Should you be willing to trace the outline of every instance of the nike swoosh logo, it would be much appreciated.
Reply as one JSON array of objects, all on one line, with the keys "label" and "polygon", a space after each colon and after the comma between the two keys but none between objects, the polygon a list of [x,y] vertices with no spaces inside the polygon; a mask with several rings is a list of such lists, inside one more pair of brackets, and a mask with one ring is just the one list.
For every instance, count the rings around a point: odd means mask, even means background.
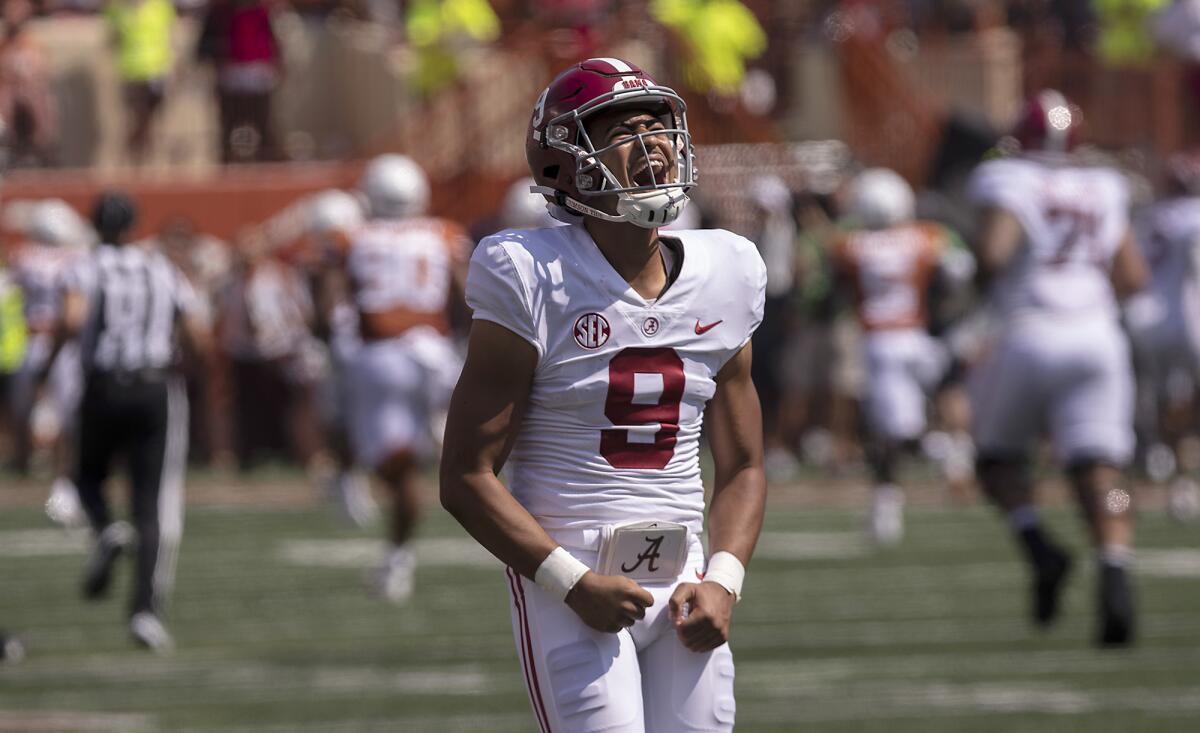
[{"label": "nike swoosh logo", "polygon": [[705,333],[723,322],[723,319],[703,326],[698,319],[696,322],[694,330],[697,335],[701,335]]}]

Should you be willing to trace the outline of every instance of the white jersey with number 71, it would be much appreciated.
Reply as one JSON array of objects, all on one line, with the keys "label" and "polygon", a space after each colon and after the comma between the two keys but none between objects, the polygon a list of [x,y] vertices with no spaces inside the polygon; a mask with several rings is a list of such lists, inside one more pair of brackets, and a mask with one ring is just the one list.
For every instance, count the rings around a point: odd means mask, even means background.
[{"label": "white jersey with number 71", "polygon": [[748,341],[762,319],[767,272],[753,243],[724,230],[670,231],[676,257],[682,256],[676,281],[656,300],[642,299],[610,265],[581,224],[545,229],[502,232],[482,240],[471,259],[466,296],[475,318],[495,322],[531,343],[539,355],[528,405],[508,462],[512,493],[546,530],[587,529],[639,519],[679,522],[698,534],[703,524],[704,496],[699,464],[700,433],[705,404],[714,396],[718,372]]},{"label": "white jersey with number 71", "polygon": [[975,170],[969,184],[969,195],[977,206],[1002,208],[1017,218],[1026,234],[1026,245],[995,284],[994,295],[1001,314],[1011,318],[1050,312],[1062,315],[1091,315],[1112,319],[1117,317],[1117,307],[1109,277],[1111,263],[1130,227],[1128,185],[1121,173],[1109,168],[1064,165],[1055,160],[1019,157],[987,161]]}]

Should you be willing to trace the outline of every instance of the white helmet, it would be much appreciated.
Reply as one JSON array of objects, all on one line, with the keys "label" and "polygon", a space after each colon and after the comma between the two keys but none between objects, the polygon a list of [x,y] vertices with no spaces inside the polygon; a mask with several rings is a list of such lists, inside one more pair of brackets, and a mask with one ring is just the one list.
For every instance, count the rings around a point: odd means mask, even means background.
[{"label": "white helmet", "polygon": [[314,196],[309,207],[308,226],[309,231],[315,234],[327,234],[334,231],[345,231],[357,226],[364,220],[364,212],[358,199],[350,193],[337,189],[327,189]]},{"label": "white helmet", "polygon": [[859,173],[850,184],[848,210],[860,226],[870,229],[882,229],[911,220],[915,215],[915,195],[909,184],[894,171],[884,168],[870,168]]},{"label": "white helmet", "polygon": [[35,203],[31,208],[26,226],[26,234],[32,240],[43,244],[55,246],[86,246],[91,238],[87,234],[86,227],[76,211],[61,199],[46,199]]},{"label": "white helmet", "polygon": [[371,216],[385,218],[405,218],[424,214],[429,204],[430,188],[425,172],[410,157],[394,154],[385,154],[372,159],[369,163],[359,184],[359,188],[366,198]]},{"label": "white helmet", "polygon": [[501,225],[506,228],[525,229],[553,226],[555,222],[548,212],[546,198],[541,194],[532,192],[530,188],[536,184],[532,177],[526,177],[516,181],[509,187],[500,211]]}]

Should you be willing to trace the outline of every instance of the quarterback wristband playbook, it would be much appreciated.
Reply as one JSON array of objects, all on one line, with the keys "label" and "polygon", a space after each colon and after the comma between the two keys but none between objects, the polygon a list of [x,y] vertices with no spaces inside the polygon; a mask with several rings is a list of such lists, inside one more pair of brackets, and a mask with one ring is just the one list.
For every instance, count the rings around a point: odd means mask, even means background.
[{"label": "quarterback wristband playbook", "polygon": [[534,581],[539,586],[558,600],[564,600],[572,588],[589,570],[588,566],[569,554],[562,546],[555,548],[543,561],[535,572]]},{"label": "quarterback wristband playbook", "polygon": [[707,582],[713,582],[723,587],[733,595],[736,602],[740,600],[742,587],[745,575],[745,568],[739,559],[731,553],[724,551],[720,551],[713,554],[709,559],[703,580]]}]

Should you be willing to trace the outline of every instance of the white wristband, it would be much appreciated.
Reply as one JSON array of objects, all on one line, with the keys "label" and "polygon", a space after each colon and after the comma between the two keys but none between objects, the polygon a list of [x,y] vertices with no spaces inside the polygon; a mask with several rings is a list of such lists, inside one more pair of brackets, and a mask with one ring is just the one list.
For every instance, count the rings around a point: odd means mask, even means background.
[{"label": "white wristband", "polygon": [[536,584],[557,599],[564,600],[571,589],[590,569],[560,546],[555,548],[543,561],[536,571],[534,578]]},{"label": "white wristband", "polygon": [[731,553],[724,551],[720,551],[713,554],[709,559],[703,578],[704,582],[713,582],[723,587],[734,596],[736,602],[741,599],[741,592],[745,574],[745,568],[739,559]]}]

